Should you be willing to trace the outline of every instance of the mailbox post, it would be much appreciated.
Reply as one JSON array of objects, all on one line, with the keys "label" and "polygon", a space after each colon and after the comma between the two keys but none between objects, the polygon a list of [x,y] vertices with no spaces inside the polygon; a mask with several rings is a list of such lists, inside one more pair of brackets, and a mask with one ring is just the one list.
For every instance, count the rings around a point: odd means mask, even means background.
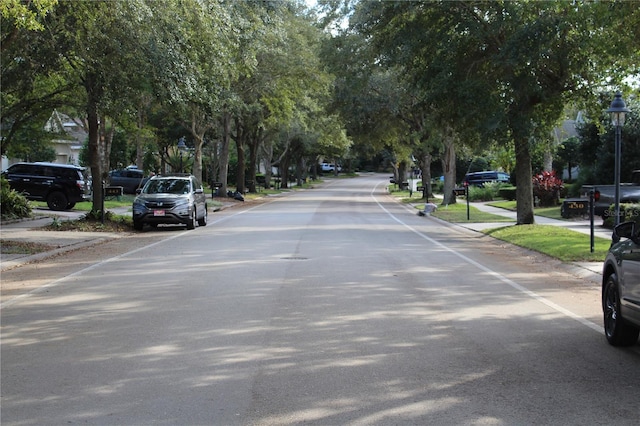
[{"label": "mailbox post", "polygon": [[101,221],[103,225],[105,221],[105,210],[104,203],[105,197],[109,196],[113,196],[120,197],[123,195],[123,186],[105,186],[103,181],[103,194],[101,206]]}]

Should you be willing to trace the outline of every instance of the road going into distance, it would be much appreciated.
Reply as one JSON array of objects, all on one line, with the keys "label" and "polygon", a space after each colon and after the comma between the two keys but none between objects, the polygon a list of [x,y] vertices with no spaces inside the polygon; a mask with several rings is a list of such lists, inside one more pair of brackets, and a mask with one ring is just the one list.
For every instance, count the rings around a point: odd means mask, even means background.
[{"label": "road going into distance", "polygon": [[373,174],[351,179],[329,179],[322,185],[211,214],[208,226],[193,230],[159,229],[146,232],[167,234],[162,241],[107,259],[47,285],[46,289],[2,306],[1,425],[466,425],[636,425],[640,417],[640,346],[621,350],[609,346],[602,334],[598,279],[579,279],[561,264],[428,217],[423,217],[385,194],[388,175]]}]

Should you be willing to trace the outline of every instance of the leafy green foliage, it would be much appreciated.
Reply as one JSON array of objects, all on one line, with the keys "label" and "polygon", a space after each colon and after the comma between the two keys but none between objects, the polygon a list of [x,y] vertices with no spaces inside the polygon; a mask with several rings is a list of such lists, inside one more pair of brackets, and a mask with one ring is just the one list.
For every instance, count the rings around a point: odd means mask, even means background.
[{"label": "leafy green foliage", "polygon": [[27,199],[22,195],[10,188],[8,181],[4,177],[0,177],[0,207],[2,218],[3,220],[17,218],[22,218],[31,216],[31,207]]}]

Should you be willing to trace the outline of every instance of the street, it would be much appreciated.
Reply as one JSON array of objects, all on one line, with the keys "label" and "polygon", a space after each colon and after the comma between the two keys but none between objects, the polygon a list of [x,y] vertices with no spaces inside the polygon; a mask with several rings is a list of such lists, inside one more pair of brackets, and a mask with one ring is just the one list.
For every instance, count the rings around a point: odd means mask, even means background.
[{"label": "street", "polygon": [[158,229],[149,233],[165,233],[167,238],[89,266],[2,308],[1,425],[57,425],[81,423],[95,425],[512,425],[544,424],[573,425],[636,425],[640,416],[640,346],[621,350],[608,346],[603,334],[598,279],[579,279],[563,267],[474,232],[424,216],[385,195],[388,176],[372,174],[353,179],[332,179],[319,187],[271,198],[266,202],[209,215],[209,224],[191,231]]}]

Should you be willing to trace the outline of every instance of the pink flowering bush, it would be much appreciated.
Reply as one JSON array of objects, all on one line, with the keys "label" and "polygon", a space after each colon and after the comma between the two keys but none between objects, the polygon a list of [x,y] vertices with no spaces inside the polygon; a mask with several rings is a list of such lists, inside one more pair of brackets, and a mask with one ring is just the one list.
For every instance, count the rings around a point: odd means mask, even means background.
[{"label": "pink flowering bush", "polygon": [[547,207],[559,205],[560,193],[564,186],[563,181],[557,177],[555,171],[548,172],[547,170],[533,176],[533,194],[537,202],[540,207]]}]

